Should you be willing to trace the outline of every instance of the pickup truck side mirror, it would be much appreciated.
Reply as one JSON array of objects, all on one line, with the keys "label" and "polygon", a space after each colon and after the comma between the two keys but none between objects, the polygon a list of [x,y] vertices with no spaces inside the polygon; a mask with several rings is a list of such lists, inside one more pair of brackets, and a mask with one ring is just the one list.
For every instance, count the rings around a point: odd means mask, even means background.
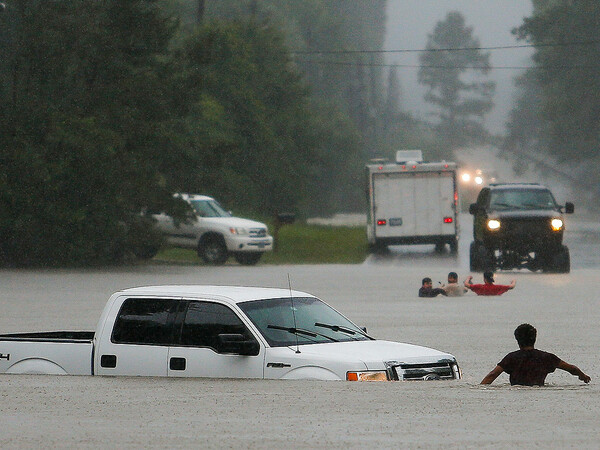
[{"label": "pickup truck side mirror", "polygon": [[478,212],[479,214],[480,209],[477,203],[471,203],[469,207],[469,213],[472,215],[476,215]]},{"label": "pickup truck side mirror", "polygon": [[574,213],[574,204],[571,202],[566,202],[565,207],[565,213],[569,214]]},{"label": "pickup truck side mirror", "polygon": [[220,353],[229,353],[247,356],[254,356],[259,355],[260,347],[257,341],[253,339],[247,339],[243,334],[227,334],[223,333],[218,335],[218,339],[220,344]]}]

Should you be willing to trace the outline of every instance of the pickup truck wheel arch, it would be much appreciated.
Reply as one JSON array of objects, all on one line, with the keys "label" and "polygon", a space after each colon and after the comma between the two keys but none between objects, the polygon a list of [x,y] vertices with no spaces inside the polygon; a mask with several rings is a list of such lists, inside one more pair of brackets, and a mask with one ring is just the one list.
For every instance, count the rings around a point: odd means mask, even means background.
[{"label": "pickup truck wheel arch", "polygon": [[68,373],[61,367],[57,364],[46,359],[38,358],[29,358],[20,361],[12,365],[5,373],[10,374],[37,374],[60,375],[67,375]]},{"label": "pickup truck wheel arch", "polygon": [[208,264],[217,265],[221,265],[225,263],[229,255],[227,249],[223,236],[217,233],[206,233],[200,238],[197,251],[200,258]]}]

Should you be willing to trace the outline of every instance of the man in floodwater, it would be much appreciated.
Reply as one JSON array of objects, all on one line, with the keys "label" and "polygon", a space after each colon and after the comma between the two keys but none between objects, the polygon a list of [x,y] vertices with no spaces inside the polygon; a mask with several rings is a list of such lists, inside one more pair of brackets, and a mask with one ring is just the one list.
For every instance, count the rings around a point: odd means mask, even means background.
[{"label": "man in floodwater", "polygon": [[555,355],[534,348],[537,334],[537,330],[531,324],[521,324],[515,329],[514,334],[519,346],[519,350],[508,354],[498,364],[481,382],[481,384],[490,384],[503,372],[509,373],[510,385],[539,386],[543,386],[546,378],[547,374],[554,372],[556,368],[564,370],[579,378],[582,382],[589,383],[591,378],[580,370],[578,367],[567,363]]},{"label": "man in floodwater", "polygon": [[453,297],[460,296],[464,295],[468,290],[465,286],[458,284],[458,274],[455,272],[450,272],[448,275],[448,283],[442,286],[447,296]]},{"label": "man in floodwater", "polygon": [[438,288],[432,288],[432,281],[430,277],[425,277],[422,281],[422,287],[419,289],[418,294],[419,297],[436,297],[437,295],[441,295],[445,296],[447,295],[444,289]]},{"label": "man in floodwater", "polygon": [[501,295],[507,291],[514,288],[516,284],[516,280],[512,280],[509,285],[498,285],[494,284],[494,276],[493,272],[487,271],[483,273],[484,284],[472,284],[472,276],[467,277],[463,285],[474,292],[478,295],[483,296],[490,296]]}]

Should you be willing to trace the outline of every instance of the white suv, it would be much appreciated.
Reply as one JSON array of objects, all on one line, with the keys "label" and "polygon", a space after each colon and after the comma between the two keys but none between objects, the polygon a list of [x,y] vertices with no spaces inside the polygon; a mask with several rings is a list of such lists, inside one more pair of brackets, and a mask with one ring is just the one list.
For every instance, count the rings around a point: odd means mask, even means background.
[{"label": "white suv", "polygon": [[153,215],[157,222],[156,226],[163,234],[167,242],[173,246],[196,249],[199,256],[207,263],[217,265],[224,264],[231,254],[240,264],[249,265],[256,264],[264,252],[273,250],[273,238],[269,235],[267,226],[262,223],[242,218],[234,217],[227,211],[213,198],[202,195],[181,193],[174,196],[187,202],[193,210],[194,217],[186,222],[175,220],[164,213]]}]

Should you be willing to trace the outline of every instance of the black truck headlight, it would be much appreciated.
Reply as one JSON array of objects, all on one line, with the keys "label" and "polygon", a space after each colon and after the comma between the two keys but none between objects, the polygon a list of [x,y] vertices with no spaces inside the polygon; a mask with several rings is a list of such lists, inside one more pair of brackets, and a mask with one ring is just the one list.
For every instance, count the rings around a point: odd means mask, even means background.
[{"label": "black truck headlight", "polygon": [[563,228],[563,221],[559,218],[555,218],[551,220],[551,227],[553,231],[561,231]]},{"label": "black truck headlight", "polygon": [[500,229],[501,225],[500,221],[495,219],[491,219],[487,221],[487,226],[490,231],[496,231]]}]

